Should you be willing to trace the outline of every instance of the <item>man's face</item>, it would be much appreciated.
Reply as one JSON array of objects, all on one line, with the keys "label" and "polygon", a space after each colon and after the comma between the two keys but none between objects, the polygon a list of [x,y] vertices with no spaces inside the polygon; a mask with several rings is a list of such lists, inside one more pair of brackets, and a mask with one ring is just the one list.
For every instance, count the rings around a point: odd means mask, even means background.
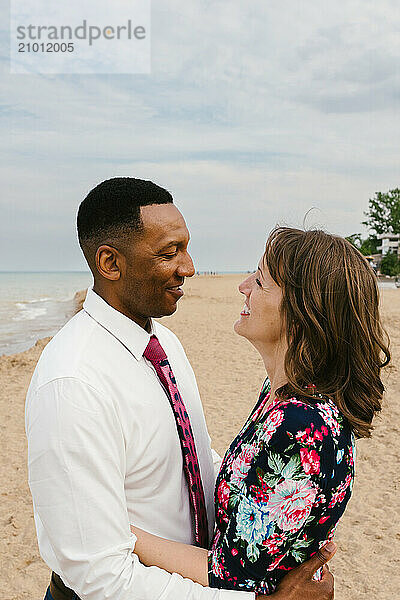
[{"label": "man's face", "polygon": [[177,302],[183,294],[181,287],[185,277],[191,277],[194,273],[194,268],[192,260],[187,250],[190,237],[183,216],[172,203],[146,206],[141,208],[141,216],[143,224],[143,231],[132,235],[132,241],[125,253],[125,268],[121,274],[120,287],[120,300],[125,313],[143,327],[149,317],[160,317],[173,314],[177,307]]}]

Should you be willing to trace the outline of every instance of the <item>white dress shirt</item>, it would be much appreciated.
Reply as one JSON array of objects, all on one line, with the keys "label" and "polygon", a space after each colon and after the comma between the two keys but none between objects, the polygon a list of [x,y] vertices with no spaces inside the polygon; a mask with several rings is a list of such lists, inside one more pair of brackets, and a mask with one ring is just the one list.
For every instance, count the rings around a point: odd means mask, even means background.
[{"label": "white dress shirt", "polygon": [[[156,567],[144,567],[133,552],[136,537],[130,532],[130,523],[165,538],[191,544],[194,537],[188,490],[183,467],[182,454],[174,416],[167,397],[153,366],[142,356],[151,335],[134,322],[110,306],[93,291],[89,289],[83,310],[66,324],[45,348],[36,368],[27,394],[26,411],[26,428],[28,440],[28,468],[40,553],[45,561],[82,600],[225,600],[254,599],[254,594],[208,588]],[[168,357],[192,425],[204,490],[211,540],[214,524],[213,496],[215,476],[210,440],[194,374],[180,342],[172,332],[157,322],[152,321],[152,331],[158,338]]]}]

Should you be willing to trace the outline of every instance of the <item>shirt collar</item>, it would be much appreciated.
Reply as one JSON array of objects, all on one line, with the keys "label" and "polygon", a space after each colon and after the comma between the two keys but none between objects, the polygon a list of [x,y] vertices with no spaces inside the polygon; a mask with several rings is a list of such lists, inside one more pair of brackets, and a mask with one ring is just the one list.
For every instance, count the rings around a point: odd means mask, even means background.
[{"label": "shirt collar", "polygon": [[83,306],[84,311],[89,314],[92,318],[119,340],[135,357],[138,361],[142,357],[143,353],[149,342],[150,338],[154,331],[154,321],[150,318],[151,328],[151,332],[149,333],[132,320],[111,306],[91,288],[89,288]]}]

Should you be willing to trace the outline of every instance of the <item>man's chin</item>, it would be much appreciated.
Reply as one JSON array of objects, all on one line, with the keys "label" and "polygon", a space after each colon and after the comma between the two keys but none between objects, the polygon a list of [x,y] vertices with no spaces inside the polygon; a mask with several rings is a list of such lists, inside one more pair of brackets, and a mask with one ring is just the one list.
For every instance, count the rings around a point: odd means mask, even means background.
[{"label": "man's chin", "polygon": [[165,313],[165,316],[167,316],[171,315],[176,312],[177,308],[177,303],[174,304],[174,305],[169,308],[168,312]]},{"label": "man's chin", "polygon": [[156,318],[163,318],[161,317],[171,316],[177,309],[177,302],[173,303],[175,304],[169,304],[169,305],[159,309],[156,314],[152,315]]}]

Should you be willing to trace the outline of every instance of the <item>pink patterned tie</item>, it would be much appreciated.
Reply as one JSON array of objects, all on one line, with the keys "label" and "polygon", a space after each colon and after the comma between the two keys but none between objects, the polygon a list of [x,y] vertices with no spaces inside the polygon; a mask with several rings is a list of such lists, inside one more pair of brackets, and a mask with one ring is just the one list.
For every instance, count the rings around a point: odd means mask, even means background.
[{"label": "pink patterned tie", "polygon": [[194,517],[196,542],[200,547],[208,548],[208,528],[204,494],[195,444],[189,417],[178,389],[173,372],[165,352],[156,336],[152,335],[143,355],[153,364],[158,376],[166,391],[175,417],[182,450],[184,468],[189,490],[189,496]]}]

